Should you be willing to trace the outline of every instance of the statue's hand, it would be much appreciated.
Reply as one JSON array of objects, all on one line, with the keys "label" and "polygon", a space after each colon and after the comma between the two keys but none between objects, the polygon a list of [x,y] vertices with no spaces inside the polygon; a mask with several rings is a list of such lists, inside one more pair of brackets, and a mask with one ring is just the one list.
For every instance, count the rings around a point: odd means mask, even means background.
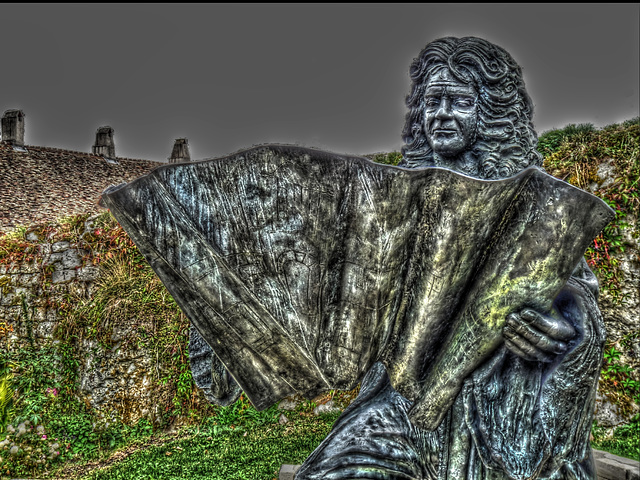
[{"label": "statue's hand", "polygon": [[533,361],[552,362],[558,355],[566,353],[569,347],[569,342],[576,336],[576,331],[570,323],[561,317],[543,315],[531,309],[525,309],[517,313],[513,313],[507,316],[507,321],[503,331],[506,347],[512,352],[527,360]]}]

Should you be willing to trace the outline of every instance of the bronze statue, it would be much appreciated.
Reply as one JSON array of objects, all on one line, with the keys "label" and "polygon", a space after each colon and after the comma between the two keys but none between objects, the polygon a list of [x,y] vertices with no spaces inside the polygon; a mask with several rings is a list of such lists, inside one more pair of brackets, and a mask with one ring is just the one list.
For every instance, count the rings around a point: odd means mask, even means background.
[{"label": "bronze statue", "polygon": [[257,409],[265,408],[296,392],[309,398],[331,388],[352,388],[362,379],[361,394],[336,422],[333,430],[298,472],[297,479],[524,479],[595,478],[588,442],[605,333],[597,306],[598,283],[582,257],[585,248],[614,215],[602,201],[542,172],[532,122],[532,107],[518,66],[504,50],[476,37],[439,39],[428,45],[411,67],[412,88],[404,133],[404,160],[400,168],[375,164],[365,159],[293,146],[267,145],[241,151],[221,159],[164,166],[129,184],[108,189],[101,199],[130,235],[192,323],[191,353],[194,376],[211,400],[229,405],[243,389]]},{"label": "bronze statue", "polygon": [[[433,433],[416,427],[408,420],[411,403],[392,388],[383,366],[378,363],[363,383],[361,395],[335,424],[332,433],[304,464],[296,479],[402,478],[429,479],[541,479],[596,478],[589,441],[605,331],[597,305],[598,283],[583,257],[555,301],[552,316],[528,308],[509,316],[503,331],[504,345],[469,377],[442,425]],[[508,177],[531,165],[542,165],[542,157],[536,150],[537,137],[532,125],[533,107],[524,85],[520,68],[505,50],[480,38],[448,38],[436,40],[425,47],[411,67],[412,90],[406,101],[410,110],[403,133],[404,142],[402,167],[411,168],[442,166],[479,178],[496,179]]]}]

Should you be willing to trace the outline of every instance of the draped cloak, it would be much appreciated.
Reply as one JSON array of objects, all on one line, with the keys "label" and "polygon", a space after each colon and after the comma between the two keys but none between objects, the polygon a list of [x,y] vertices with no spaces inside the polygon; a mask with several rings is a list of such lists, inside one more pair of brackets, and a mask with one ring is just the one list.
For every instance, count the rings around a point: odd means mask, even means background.
[{"label": "draped cloak", "polygon": [[296,476],[296,480],[345,480],[355,478],[439,480],[498,480],[539,478],[547,480],[596,479],[596,474],[589,441],[606,330],[597,305],[598,282],[583,259],[576,268],[562,293],[556,299],[555,308],[579,331],[570,351],[554,365],[526,361],[501,347],[465,381],[462,391],[438,428],[432,432],[418,428],[409,421],[411,402],[394,390],[383,365],[375,364],[363,381],[360,394],[335,423],[331,433],[311,455]]}]

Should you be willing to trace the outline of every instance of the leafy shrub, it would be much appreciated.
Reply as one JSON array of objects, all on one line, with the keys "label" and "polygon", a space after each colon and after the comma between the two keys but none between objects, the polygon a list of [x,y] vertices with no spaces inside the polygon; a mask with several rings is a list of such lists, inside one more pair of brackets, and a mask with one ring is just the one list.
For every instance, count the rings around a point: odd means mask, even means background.
[{"label": "leafy shrub", "polygon": [[13,403],[13,390],[11,380],[13,376],[10,372],[5,372],[0,377],[0,433],[5,432],[5,427],[10,418],[12,417],[14,412]]},{"label": "leafy shrub", "polygon": [[[585,253],[586,260],[598,278],[602,290],[609,294],[614,303],[624,303],[625,297],[621,290],[621,273],[618,254],[623,253],[625,249],[623,230],[630,227],[628,219],[640,211],[640,123],[635,120],[619,124],[613,125],[597,130],[588,124],[567,126],[562,130],[555,130],[542,135],[538,148],[544,155],[544,167],[550,174],[588,191],[597,188],[594,193],[605,201],[616,213],[616,217],[595,239]],[[600,185],[598,170],[601,164],[606,161],[611,161],[614,169],[614,173],[611,183]],[[631,235],[638,235],[636,231]]]},{"label": "leafy shrub", "polygon": [[47,471],[49,467],[59,462],[60,454],[60,442],[48,435],[43,425],[34,425],[28,420],[15,427],[11,424],[7,425],[5,437],[0,443],[0,473],[11,476],[34,476]]},{"label": "leafy shrub", "polygon": [[44,346],[40,349],[32,348],[22,348],[15,351],[0,351],[0,363],[11,364],[11,384],[15,391],[15,399],[13,403],[13,409],[15,413],[14,423],[20,423],[27,420],[34,424],[42,423],[46,407],[57,400],[50,394],[54,389],[57,393],[60,388],[60,381],[56,374],[57,370],[55,366],[59,364],[59,355],[55,346]]},{"label": "leafy shrub", "polygon": [[619,426],[608,436],[606,428],[595,425],[592,430],[593,437],[592,446],[598,449],[607,451],[614,454],[635,460],[640,461],[640,414],[637,414],[629,424]]},{"label": "leafy shrub", "polygon": [[570,124],[562,129],[554,129],[543,133],[539,136],[537,150],[545,156],[555,153],[559,149],[563,142],[567,142],[571,141],[576,142],[585,142],[590,138],[590,134],[596,130],[593,124],[589,123],[583,124]]},{"label": "leafy shrub", "polygon": [[640,116],[632,119],[627,120],[622,123],[622,127],[625,128],[633,126],[639,126],[640,124]]}]

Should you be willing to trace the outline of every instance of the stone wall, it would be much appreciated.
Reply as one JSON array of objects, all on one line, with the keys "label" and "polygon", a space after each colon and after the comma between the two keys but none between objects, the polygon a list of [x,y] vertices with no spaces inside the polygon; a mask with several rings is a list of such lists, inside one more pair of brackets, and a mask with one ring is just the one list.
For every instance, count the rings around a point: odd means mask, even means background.
[{"label": "stone wall", "polygon": [[[619,294],[614,295],[605,288],[601,288],[599,303],[607,331],[608,348],[614,348],[621,352],[619,363],[632,368],[631,377],[636,381],[640,381],[640,237],[640,228],[638,214],[630,213],[623,219],[627,225],[621,231],[622,236],[621,240],[624,251],[617,251],[611,255],[618,263]],[[596,410],[596,420],[598,425],[612,429],[617,426],[628,423],[629,419],[640,412],[640,405],[636,402],[622,400],[618,397],[599,392]],[[620,172],[614,160],[607,159],[600,163],[589,187],[592,193],[598,195],[605,188],[619,181]],[[600,391],[610,390],[601,378]],[[605,279],[600,279],[602,285]]]},{"label": "stone wall", "polygon": [[[74,355],[79,364],[79,399],[94,409],[101,416],[110,417],[117,415],[127,423],[134,423],[142,416],[153,421],[160,415],[158,397],[158,378],[161,373],[156,358],[152,358],[151,352],[134,341],[126,341],[135,335],[135,318],[127,319],[113,331],[109,347],[105,348],[98,340],[87,335],[79,340],[65,337],[64,329],[56,331],[63,323],[62,308],[68,307],[65,302],[86,300],[92,295],[100,275],[100,268],[86,263],[88,251],[80,247],[81,242],[53,241],[39,237],[34,233],[28,233],[25,239],[37,249],[34,258],[24,262],[0,265],[0,325],[7,334],[0,341],[6,349],[15,351],[20,348],[26,348],[32,340],[37,349],[60,342],[68,342],[74,345]],[[95,233],[94,217],[89,218],[82,226],[81,238]]]},{"label": "stone wall", "polygon": [[[634,334],[640,332],[640,255],[639,240],[637,234],[639,230],[638,216],[626,219],[629,226],[622,231],[625,250],[616,254],[619,264],[622,302],[616,302],[612,296],[605,291],[601,294],[599,301],[600,306],[605,314],[605,320],[607,324],[608,337],[613,341],[617,341]],[[640,360],[640,345],[637,341],[633,343],[634,355],[636,361]]]}]

